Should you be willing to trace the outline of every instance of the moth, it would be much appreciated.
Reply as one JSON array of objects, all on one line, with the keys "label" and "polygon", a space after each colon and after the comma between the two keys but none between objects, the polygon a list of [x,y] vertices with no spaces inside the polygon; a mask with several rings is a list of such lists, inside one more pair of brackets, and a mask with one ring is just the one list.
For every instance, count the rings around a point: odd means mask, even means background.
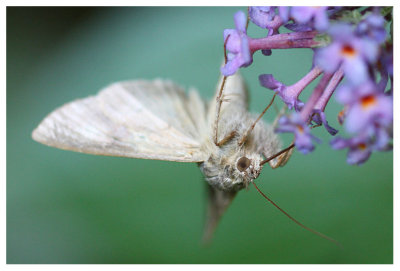
[{"label": "moth", "polygon": [[[268,163],[273,168],[285,165],[292,153],[292,148],[281,149],[282,143],[278,135],[274,133],[273,126],[261,120],[262,113],[258,118],[248,112],[248,92],[241,74],[237,73],[232,76],[220,78],[214,98],[208,102],[204,101],[196,90],[191,88],[187,94],[182,87],[169,80],[156,79],[152,81],[138,80],[114,83],[100,91],[97,95],[73,101],[62,106],[48,115],[32,133],[33,139],[46,145],[62,149],[91,154],[197,163],[205,178],[208,195],[207,215],[204,236],[204,240],[210,239],[222,215],[234,198],[238,191],[249,186],[260,174],[264,165]],[[299,223],[278,207],[283,212],[302,227],[309,229]]]}]

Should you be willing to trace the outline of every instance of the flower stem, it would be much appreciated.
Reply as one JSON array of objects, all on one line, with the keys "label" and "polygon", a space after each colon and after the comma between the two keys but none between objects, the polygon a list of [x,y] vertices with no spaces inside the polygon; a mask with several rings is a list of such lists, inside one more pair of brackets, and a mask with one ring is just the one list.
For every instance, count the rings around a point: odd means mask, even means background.
[{"label": "flower stem", "polygon": [[317,102],[314,107],[314,109],[321,110],[322,112],[324,111],[327,104],[333,93],[342,79],[344,74],[343,70],[339,69],[333,75],[326,88]]},{"label": "flower stem", "polygon": [[317,102],[320,98],[323,93],[324,90],[330,81],[333,75],[332,73],[325,73],[314,90],[307,102],[303,108],[300,113],[301,116],[304,121],[309,121],[310,114],[311,114],[313,109]]},{"label": "flower stem", "polygon": [[300,94],[305,88],[308,85],[319,76],[322,72],[322,71],[319,67],[315,66],[305,75],[305,76],[294,84],[290,86],[287,87],[285,95],[289,95],[293,97],[298,97]]},{"label": "flower stem", "polygon": [[264,38],[254,39],[249,39],[249,46],[251,51],[254,52],[258,50],[273,49],[277,49],[300,48],[311,48],[317,46],[319,42],[312,39],[319,33],[316,31],[306,31],[304,32],[296,32],[280,34],[269,36]]}]

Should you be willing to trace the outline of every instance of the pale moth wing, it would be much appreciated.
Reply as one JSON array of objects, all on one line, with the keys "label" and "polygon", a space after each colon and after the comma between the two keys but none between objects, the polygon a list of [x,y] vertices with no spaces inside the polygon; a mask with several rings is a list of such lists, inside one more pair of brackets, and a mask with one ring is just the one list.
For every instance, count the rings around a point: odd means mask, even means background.
[{"label": "pale moth wing", "polygon": [[100,91],[97,95],[67,103],[48,115],[32,133],[33,139],[43,144],[62,149],[92,154],[185,162],[201,162],[207,158],[202,148],[204,137],[204,132],[207,128],[206,117],[206,105],[195,90],[191,90],[188,95],[176,84],[168,80],[157,79],[153,81],[140,80],[115,83]]},{"label": "pale moth wing", "polygon": [[[239,71],[234,74],[226,78],[226,81],[224,86],[222,100],[223,98],[223,103],[221,104],[219,124],[218,127],[218,132],[219,138],[223,138],[223,135],[232,131],[226,131],[226,127],[225,123],[227,118],[232,119],[235,115],[242,114],[248,114],[248,91],[244,80]],[[215,126],[215,122],[217,103],[217,97],[219,93],[223,80],[223,76],[221,76],[218,81],[216,88],[216,92],[212,100],[211,100],[207,114],[207,119],[211,126]],[[216,127],[212,127],[213,131]]]}]

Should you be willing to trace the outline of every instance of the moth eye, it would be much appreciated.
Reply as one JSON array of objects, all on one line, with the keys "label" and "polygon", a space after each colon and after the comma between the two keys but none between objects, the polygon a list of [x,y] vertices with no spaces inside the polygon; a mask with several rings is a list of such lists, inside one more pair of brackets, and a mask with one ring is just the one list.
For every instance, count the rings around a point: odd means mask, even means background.
[{"label": "moth eye", "polygon": [[250,166],[251,162],[251,160],[246,157],[242,157],[238,160],[237,165],[237,167],[239,171],[243,172],[244,171]]}]

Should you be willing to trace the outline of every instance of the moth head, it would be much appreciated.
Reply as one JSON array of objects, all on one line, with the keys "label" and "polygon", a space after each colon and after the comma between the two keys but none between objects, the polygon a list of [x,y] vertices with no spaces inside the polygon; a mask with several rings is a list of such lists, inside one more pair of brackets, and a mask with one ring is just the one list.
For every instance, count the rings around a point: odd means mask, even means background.
[{"label": "moth head", "polygon": [[235,166],[241,176],[248,180],[249,182],[254,179],[258,177],[261,171],[262,167],[263,166],[259,163],[263,160],[262,159],[259,155],[242,155],[244,156],[239,156],[236,162]]}]

